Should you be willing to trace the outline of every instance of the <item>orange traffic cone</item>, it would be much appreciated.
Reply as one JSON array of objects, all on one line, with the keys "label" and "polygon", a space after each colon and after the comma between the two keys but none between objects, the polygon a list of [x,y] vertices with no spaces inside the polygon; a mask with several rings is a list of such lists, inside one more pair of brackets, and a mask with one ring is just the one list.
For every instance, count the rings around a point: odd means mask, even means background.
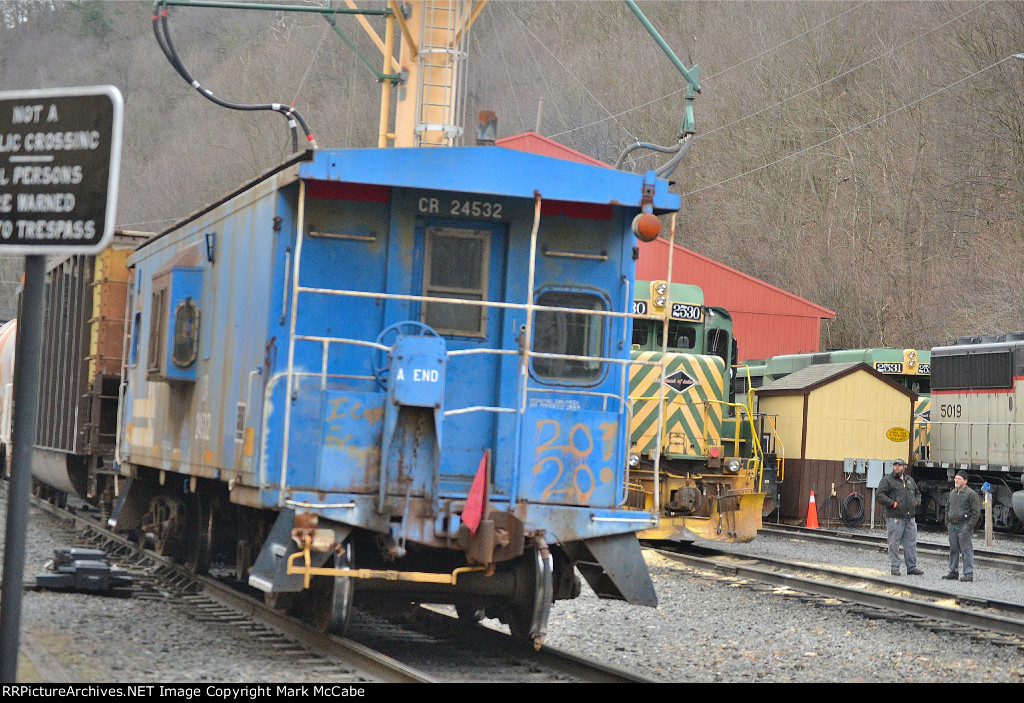
[{"label": "orange traffic cone", "polygon": [[810,493],[806,525],[807,528],[818,529],[819,525],[817,515],[814,492],[813,489]]}]

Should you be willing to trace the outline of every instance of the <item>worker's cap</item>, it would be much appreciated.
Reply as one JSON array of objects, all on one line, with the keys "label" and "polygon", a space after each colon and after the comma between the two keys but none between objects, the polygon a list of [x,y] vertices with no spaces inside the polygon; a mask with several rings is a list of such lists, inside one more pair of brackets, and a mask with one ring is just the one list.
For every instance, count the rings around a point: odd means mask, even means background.
[{"label": "worker's cap", "polygon": [[965,481],[968,478],[966,472],[962,471],[957,471],[956,476],[956,477],[960,477],[964,479]]},{"label": "worker's cap", "polygon": [[893,466],[899,465],[906,466],[906,461],[902,459],[898,458],[893,461]]}]

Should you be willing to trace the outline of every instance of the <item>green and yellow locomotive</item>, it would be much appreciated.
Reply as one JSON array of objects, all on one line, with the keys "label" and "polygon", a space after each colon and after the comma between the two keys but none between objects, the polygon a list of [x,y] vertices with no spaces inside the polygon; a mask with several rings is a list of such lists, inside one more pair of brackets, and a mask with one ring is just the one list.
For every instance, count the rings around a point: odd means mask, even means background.
[{"label": "green and yellow locomotive", "polygon": [[[774,510],[780,463],[772,441],[774,434],[766,418],[753,414],[750,396],[735,401],[730,388],[737,352],[730,313],[721,308],[704,306],[703,292],[698,286],[656,281],[636,281],[629,394],[631,403],[630,444],[630,494],[633,506],[660,511],[660,526],[640,533],[644,539],[684,541],[699,539],[736,542],[752,541],[762,523],[762,517]],[[763,437],[770,446],[766,453]]]}]

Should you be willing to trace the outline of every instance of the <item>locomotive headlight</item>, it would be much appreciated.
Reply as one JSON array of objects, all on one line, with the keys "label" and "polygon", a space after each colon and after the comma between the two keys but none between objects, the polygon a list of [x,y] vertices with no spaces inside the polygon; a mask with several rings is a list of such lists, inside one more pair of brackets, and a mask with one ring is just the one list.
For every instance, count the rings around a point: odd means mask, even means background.
[{"label": "locomotive headlight", "polygon": [[738,474],[741,467],[741,463],[739,459],[735,458],[730,458],[725,465],[725,471],[730,474]]},{"label": "locomotive headlight", "polygon": [[655,287],[655,292],[659,295],[664,297],[667,293],[667,283],[663,282],[658,282]]},{"label": "locomotive headlight", "polygon": [[655,305],[659,307],[664,307],[666,302],[666,297],[662,295],[657,297],[655,301]]},{"label": "locomotive headlight", "polygon": [[640,456],[634,453],[630,453],[628,461],[629,468],[635,468],[639,465],[640,461]]}]

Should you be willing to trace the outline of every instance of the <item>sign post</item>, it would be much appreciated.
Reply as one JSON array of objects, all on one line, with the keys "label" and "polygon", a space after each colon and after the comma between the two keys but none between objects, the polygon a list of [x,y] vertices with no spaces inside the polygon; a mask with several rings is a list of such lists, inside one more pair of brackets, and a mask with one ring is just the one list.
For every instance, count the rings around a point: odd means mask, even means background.
[{"label": "sign post", "polygon": [[0,254],[25,254],[25,276],[15,355],[13,449],[8,498],[0,616],[0,679],[4,683],[16,683],[32,457],[36,422],[44,307],[46,254],[96,254],[106,247],[113,237],[124,103],[118,89],[110,86],[80,88],[0,92]]}]

